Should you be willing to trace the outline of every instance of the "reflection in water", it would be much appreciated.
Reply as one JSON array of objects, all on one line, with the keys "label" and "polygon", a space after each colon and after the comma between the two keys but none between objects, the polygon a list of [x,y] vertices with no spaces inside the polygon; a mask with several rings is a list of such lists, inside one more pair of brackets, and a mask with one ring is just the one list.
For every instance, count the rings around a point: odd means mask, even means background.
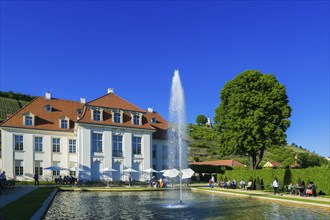
[{"label": "reflection in water", "polygon": [[171,191],[166,193],[162,192],[59,192],[53,201],[44,219],[177,219],[260,219],[328,219],[329,215],[329,210],[314,207],[312,208],[301,207],[296,205],[276,203],[266,200],[258,200],[242,197],[231,197],[224,195],[216,195],[184,191],[185,203],[183,207],[176,207],[170,208],[173,203],[173,197],[179,192]]}]

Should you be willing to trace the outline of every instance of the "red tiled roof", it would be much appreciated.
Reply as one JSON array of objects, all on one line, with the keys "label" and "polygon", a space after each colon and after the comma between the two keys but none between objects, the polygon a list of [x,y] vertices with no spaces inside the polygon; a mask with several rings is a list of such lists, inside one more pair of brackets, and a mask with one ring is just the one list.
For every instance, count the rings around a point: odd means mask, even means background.
[{"label": "red tiled roof", "polygon": [[[82,109],[84,105],[78,102],[52,98],[53,99],[47,99],[43,97],[37,97],[1,124],[2,127],[13,127],[31,129],[51,130],[64,131],[68,131],[72,132],[74,127],[74,123],[77,118],[77,109]],[[23,114],[29,112],[35,115],[35,122],[34,126],[28,126],[24,125],[23,120]],[[69,129],[61,129],[59,123],[59,119],[64,116],[70,118]],[[52,112],[46,112],[45,110],[46,105],[52,105]]]},{"label": "red tiled roof", "polygon": [[282,166],[280,162],[273,161],[269,161],[274,167],[278,167]]},{"label": "red tiled roof", "polygon": [[[156,112],[147,112],[145,116],[148,121],[152,127],[153,127],[157,130],[156,131],[153,135],[153,139],[163,140],[167,139],[167,130],[170,126],[170,124]],[[156,121],[156,123],[152,123],[151,121],[153,117]]]},{"label": "red tiled roof", "polygon": [[116,109],[131,111],[138,112],[142,112],[144,113],[145,111],[141,109],[127,101],[120,97],[112,93],[110,93],[101,97],[86,103],[86,105],[91,106],[96,106],[105,108]]},{"label": "red tiled roof", "polygon": [[199,162],[195,162],[189,163],[192,165],[204,165],[221,166],[244,166],[243,164],[237,161],[233,160],[219,160],[215,161],[209,161]]},{"label": "red tiled roof", "polygon": [[[143,110],[116,95],[112,93],[109,93],[84,105],[79,102],[65,100],[52,98],[53,99],[47,99],[43,97],[37,97],[24,107],[0,125],[3,127],[12,127],[32,129],[68,131],[68,130],[72,132],[74,127],[74,122],[81,123],[97,124],[101,125],[121,127],[126,127],[142,129],[146,129],[154,131],[153,136],[154,139],[166,139],[166,130],[169,126],[168,122],[155,112],[151,113]],[[103,108],[103,121],[96,121],[92,120],[90,106],[100,107]],[[23,123],[23,114],[29,112],[35,115],[35,126],[25,126]],[[111,109],[121,110],[124,111],[123,116],[123,123],[113,123]],[[137,112],[142,113],[142,125],[133,125],[131,122],[131,112]],[[68,117],[70,120],[70,129],[61,129],[59,125],[59,119],[64,116]],[[52,112],[45,111],[45,105],[51,105],[53,109]],[[77,109],[83,109],[83,113],[78,120]],[[155,118],[157,122],[152,124],[151,118]]]},{"label": "red tiled roof", "polygon": [[76,122],[78,123],[82,123],[95,124],[113,126],[123,127],[138,128],[142,128],[146,129],[155,130],[149,123],[146,118],[142,115],[142,125],[133,125],[131,121],[131,116],[129,112],[124,112],[123,115],[123,123],[114,123],[112,120],[112,112],[106,109],[103,109],[103,120],[101,121],[96,121],[92,120],[91,111],[91,109],[85,106],[84,113],[81,118]]}]

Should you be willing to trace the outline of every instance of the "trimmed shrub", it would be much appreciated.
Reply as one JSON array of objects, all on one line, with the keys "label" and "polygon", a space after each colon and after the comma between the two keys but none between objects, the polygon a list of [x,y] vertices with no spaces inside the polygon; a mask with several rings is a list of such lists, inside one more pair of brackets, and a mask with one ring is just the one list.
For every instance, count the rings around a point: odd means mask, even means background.
[{"label": "trimmed shrub", "polygon": [[330,175],[329,168],[318,167],[314,167],[303,169],[272,169],[250,170],[245,167],[241,167],[231,170],[226,170],[225,173],[226,176],[229,176],[234,179],[243,179],[247,182],[250,178],[252,181],[258,177],[261,179],[266,190],[272,183],[277,176],[280,184],[280,190],[283,190],[285,185],[292,183],[293,184],[305,182],[307,188],[308,183],[310,183],[306,181],[313,181],[316,188],[317,193],[321,192],[321,194],[330,195]]}]

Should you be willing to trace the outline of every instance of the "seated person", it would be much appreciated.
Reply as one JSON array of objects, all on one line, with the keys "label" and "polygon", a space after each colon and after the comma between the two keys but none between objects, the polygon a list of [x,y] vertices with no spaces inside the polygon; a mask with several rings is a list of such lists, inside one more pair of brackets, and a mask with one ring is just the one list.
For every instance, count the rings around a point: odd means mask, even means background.
[{"label": "seated person", "polygon": [[316,191],[315,186],[312,180],[308,185],[306,191],[305,189],[305,194],[311,196],[309,195],[316,196]]},{"label": "seated person", "polygon": [[292,183],[290,183],[287,187],[287,192],[289,192],[291,194],[295,193],[294,192],[294,187]]},{"label": "seated person", "polygon": [[252,181],[250,180],[249,179],[248,184],[246,187],[247,190],[250,190],[248,189],[252,190]]},{"label": "seated person", "polygon": [[245,181],[242,179],[240,182],[240,189],[244,189],[245,187]]}]

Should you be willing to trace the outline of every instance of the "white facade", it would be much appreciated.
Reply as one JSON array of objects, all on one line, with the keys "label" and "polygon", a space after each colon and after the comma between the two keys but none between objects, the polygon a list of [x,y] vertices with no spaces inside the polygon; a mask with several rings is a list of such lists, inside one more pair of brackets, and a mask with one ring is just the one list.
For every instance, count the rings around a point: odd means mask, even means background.
[{"label": "white facade", "polygon": [[[41,161],[41,167],[44,168],[54,165],[53,162],[59,162],[58,166],[63,167],[70,167],[70,165],[78,162],[78,158],[76,153],[69,153],[68,147],[69,139],[76,140],[77,138],[76,133],[33,130],[28,129],[6,128],[2,129],[2,160],[0,165],[0,169],[6,172],[7,177],[11,179],[24,180],[33,180],[33,176],[35,172],[35,161]],[[60,152],[56,153],[52,151],[52,138],[60,138]],[[23,150],[15,150],[15,136],[23,136]],[[24,175],[15,175],[15,161],[22,161]],[[42,137],[42,151],[35,151],[35,137]],[[48,180],[52,180],[52,171],[48,170],[43,170],[43,174],[40,179]],[[65,171],[62,175],[69,175],[69,171]]]},{"label": "white facade", "polygon": [[[166,144],[163,134],[169,124],[154,111],[144,111],[115,95],[111,92],[86,104],[85,102],[76,102],[51,98],[49,94],[45,98],[38,97],[0,125],[2,148],[0,163],[0,172],[5,171],[8,178],[11,179],[32,181],[35,173],[39,173],[40,179],[50,181],[59,175],[75,175],[79,180],[96,181],[101,181],[105,179],[113,181],[128,181],[128,173],[123,171],[129,167],[139,172],[132,173],[134,180],[139,181],[150,179],[150,174],[146,174],[141,171],[151,168],[160,170],[164,169],[163,148]],[[59,172],[44,169],[51,166],[58,166],[64,169]],[[103,172],[104,167],[117,170],[116,172]],[[115,113],[120,113],[120,120],[115,120]],[[26,117],[30,117],[28,122]]]},{"label": "white facade", "polygon": [[[0,170],[6,172],[8,179],[27,180],[33,180],[33,176],[35,172],[36,161],[40,162],[40,166],[43,170],[43,174],[39,179],[51,181],[54,178],[52,170],[45,170],[44,168],[56,165],[68,170],[60,170],[60,175],[70,175],[69,169],[73,167],[77,167],[77,178],[82,179],[96,181],[107,179],[115,181],[128,181],[128,174],[122,171],[130,167],[140,172],[133,174],[133,179],[141,181],[149,179],[149,175],[144,174],[142,171],[153,167],[159,170],[163,169],[163,152],[162,147],[167,143],[164,141],[152,139],[152,131],[145,131],[137,129],[128,129],[100,126],[79,124],[75,133],[67,132],[45,131],[28,129],[6,128],[2,128],[2,160],[0,160]],[[122,156],[113,155],[113,143],[112,138],[113,134],[122,136]],[[92,133],[102,134],[102,152],[94,152],[92,148]],[[133,154],[132,149],[132,137],[141,137],[141,154]],[[23,136],[23,150],[15,150],[15,136]],[[23,175],[15,175],[15,161],[22,161]],[[60,152],[53,152],[53,145],[52,141],[55,137],[60,139]],[[35,137],[42,137],[42,151],[35,151]],[[76,153],[69,153],[69,140],[76,140]],[[118,172],[107,173],[100,170],[107,167],[114,168]],[[153,146],[156,148],[156,157],[153,158]]]}]

